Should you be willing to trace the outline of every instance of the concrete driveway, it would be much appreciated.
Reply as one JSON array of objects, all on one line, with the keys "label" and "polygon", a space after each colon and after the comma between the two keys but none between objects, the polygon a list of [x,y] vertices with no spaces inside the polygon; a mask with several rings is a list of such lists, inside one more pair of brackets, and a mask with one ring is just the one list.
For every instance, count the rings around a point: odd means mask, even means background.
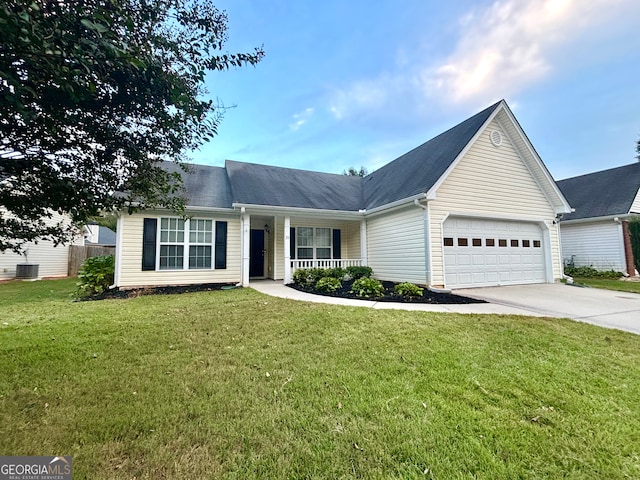
[{"label": "concrete driveway", "polygon": [[605,327],[618,329],[640,334],[640,294],[621,292],[592,288],[584,288],[557,283],[559,284],[543,284],[476,288],[455,290],[455,293],[503,305],[517,308],[549,316],[569,318]]}]

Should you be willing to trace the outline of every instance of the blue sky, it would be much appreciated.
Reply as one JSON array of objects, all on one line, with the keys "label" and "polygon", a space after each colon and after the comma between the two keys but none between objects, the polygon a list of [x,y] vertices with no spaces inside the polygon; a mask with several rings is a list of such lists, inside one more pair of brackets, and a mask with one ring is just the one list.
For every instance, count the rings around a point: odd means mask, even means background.
[{"label": "blue sky", "polygon": [[216,5],[229,15],[229,40],[225,46],[229,52],[250,51],[263,44],[267,55],[259,65],[210,74],[206,82],[211,97],[236,107],[228,110],[219,128],[218,136],[190,156],[198,164],[223,165],[225,159],[337,173],[351,166],[376,169],[504,97],[555,179],[560,179],[635,162],[635,145],[640,135],[640,36],[636,33],[640,12],[639,0],[522,0],[445,2],[422,0],[322,0],[219,0]]}]

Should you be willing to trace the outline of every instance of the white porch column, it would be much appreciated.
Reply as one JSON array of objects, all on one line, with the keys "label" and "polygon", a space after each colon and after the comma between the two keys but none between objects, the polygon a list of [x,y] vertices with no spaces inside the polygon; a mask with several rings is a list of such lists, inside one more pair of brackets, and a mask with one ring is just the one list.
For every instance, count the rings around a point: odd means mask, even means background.
[{"label": "white porch column", "polygon": [[368,266],[367,245],[367,227],[366,220],[362,218],[360,226],[360,239],[361,255],[360,253],[361,261],[363,266]]},{"label": "white porch column", "polygon": [[242,284],[244,287],[249,286],[250,256],[250,215],[244,211],[242,218]]},{"label": "white porch column", "polygon": [[290,240],[290,217],[286,216],[284,220],[284,284],[288,284],[292,282],[291,273],[291,263]]}]

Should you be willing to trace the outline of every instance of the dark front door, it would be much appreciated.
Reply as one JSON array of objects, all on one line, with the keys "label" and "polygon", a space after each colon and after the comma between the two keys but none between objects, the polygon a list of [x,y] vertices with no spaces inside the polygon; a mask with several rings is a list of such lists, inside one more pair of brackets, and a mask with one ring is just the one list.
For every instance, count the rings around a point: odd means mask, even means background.
[{"label": "dark front door", "polygon": [[257,230],[252,229],[250,237],[250,268],[249,277],[264,277],[264,230]]}]

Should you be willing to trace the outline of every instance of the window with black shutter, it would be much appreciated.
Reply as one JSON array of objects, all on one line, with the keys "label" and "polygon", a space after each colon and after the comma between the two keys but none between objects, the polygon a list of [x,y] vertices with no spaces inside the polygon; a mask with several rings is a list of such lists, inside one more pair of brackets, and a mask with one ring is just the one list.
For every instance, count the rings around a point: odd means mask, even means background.
[{"label": "window with black shutter", "polygon": [[147,271],[156,270],[156,247],[157,225],[157,219],[153,218],[144,218],[143,229],[143,241],[142,264],[142,270]]},{"label": "window with black shutter", "polygon": [[339,229],[333,229],[333,259],[341,259],[341,230]]},{"label": "window with black shutter", "polygon": [[227,221],[216,221],[215,246],[215,269],[226,269],[227,259]]}]

